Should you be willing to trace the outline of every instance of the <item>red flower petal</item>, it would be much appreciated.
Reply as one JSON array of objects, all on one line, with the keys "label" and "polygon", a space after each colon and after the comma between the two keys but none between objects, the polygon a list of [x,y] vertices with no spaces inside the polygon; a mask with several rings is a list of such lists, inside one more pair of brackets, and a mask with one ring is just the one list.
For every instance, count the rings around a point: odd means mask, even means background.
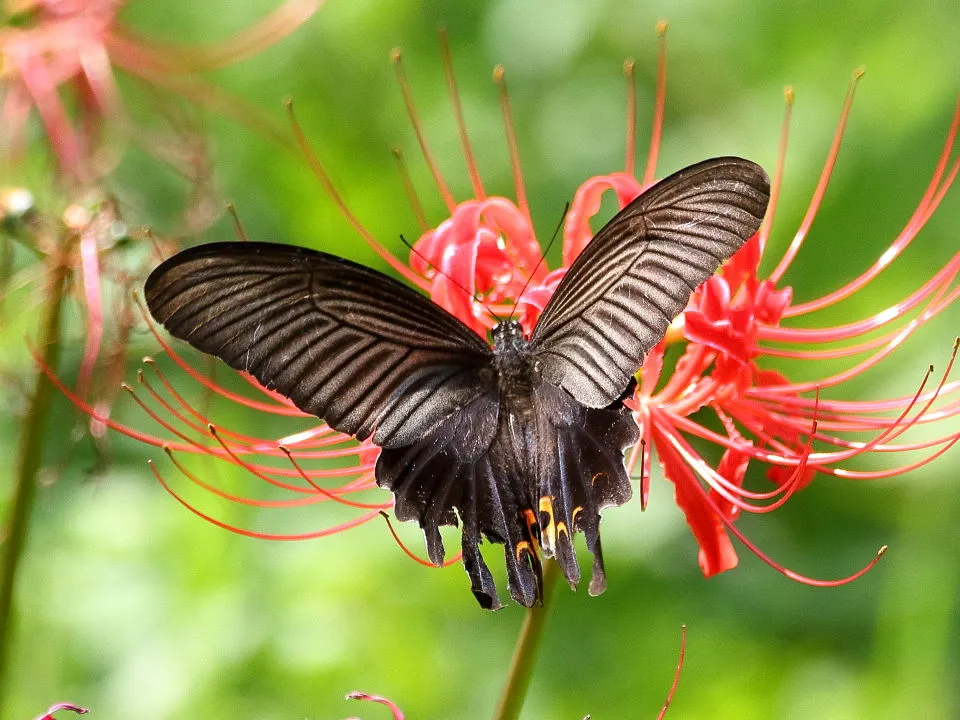
[{"label": "red flower petal", "polygon": [[613,190],[616,194],[621,209],[640,194],[642,187],[634,177],[625,173],[614,173],[610,175],[591,177],[579,187],[575,195],[566,219],[564,231],[563,265],[569,267],[593,236],[590,220],[599,211],[603,193],[608,190]]},{"label": "red flower petal", "polygon": [[705,492],[692,471],[659,428],[655,426],[653,432],[654,442],[660,464],[665,476],[675,487],[675,501],[684,513],[688,524],[700,548],[698,560],[701,569],[705,576],[709,577],[733,568],[738,564],[738,557],[722,522],[705,498]]}]

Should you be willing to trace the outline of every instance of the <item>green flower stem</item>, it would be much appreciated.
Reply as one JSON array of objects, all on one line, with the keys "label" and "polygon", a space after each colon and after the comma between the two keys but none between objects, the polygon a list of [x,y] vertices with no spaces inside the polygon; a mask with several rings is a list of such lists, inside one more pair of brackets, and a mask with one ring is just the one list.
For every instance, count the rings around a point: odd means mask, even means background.
[{"label": "green flower stem", "polygon": [[8,285],[13,272],[13,241],[9,234],[2,228],[0,228],[0,317],[2,317],[2,309],[7,292]]},{"label": "green flower stem", "polygon": [[495,720],[515,720],[519,718],[536,661],[543,630],[560,573],[557,562],[548,561],[545,568],[543,583],[543,605],[528,609],[519,633],[507,678],[495,716]]},{"label": "green flower stem", "polygon": [[[42,372],[38,372],[34,392],[22,427],[12,501],[0,558],[0,648],[0,707],[4,707],[10,643],[12,638],[12,611],[17,569],[25,547],[37,488],[37,475],[41,465],[46,420],[54,388],[48,377]],[[52,270],[51,284],[42,313],[39,344],[44,364],[51,368],[56,367],[59,357],[59,332],[66,280],[69,272],[69,265],[66,258],[73,241],[68,241],[57,256],[51,256]]]}]

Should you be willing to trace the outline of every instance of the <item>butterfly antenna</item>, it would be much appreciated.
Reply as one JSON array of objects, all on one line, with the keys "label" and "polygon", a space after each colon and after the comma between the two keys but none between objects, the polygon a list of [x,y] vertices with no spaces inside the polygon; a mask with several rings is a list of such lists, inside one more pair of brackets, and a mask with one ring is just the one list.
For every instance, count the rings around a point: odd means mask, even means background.
[{"label": "butterfly antenna", "polygon": [[512,320],[515,312],[526,290],[539,268],[543,263],[547,254],[559,235],[570,207],[570,203],[566,202],[559,222],[547,246],[541,255],[539,261],[530,274],[515,302],[508,320]]},{"label": "butterfly antenna", "polygon": [[479,302],[484,308],[498,323],[502,323],[503,319],[498,316],[486,303],[457,280],[437,266],[433,264],[431,260],[418,250],[401,234],[400,239],[404,246],[419,257],[437,272],[444,276],[452,283],[461,290],[475,302]]},{"label": "butterfly antenna", "polygon": [[238,212],[235,206],[232,202],[227,202],[225,206],[227,211],[230,215],[233,223],[235,232],[239,240],[243,241],[247,241],[248,239],[240,220]]}]

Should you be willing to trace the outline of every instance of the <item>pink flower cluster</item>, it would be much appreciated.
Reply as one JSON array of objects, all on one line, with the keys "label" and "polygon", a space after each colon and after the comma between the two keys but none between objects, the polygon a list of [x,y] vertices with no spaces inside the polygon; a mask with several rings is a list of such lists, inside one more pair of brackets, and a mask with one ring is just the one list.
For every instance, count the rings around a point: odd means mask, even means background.
[{"label": "pink flower cluster", "polygon": [[[8,26],[0,26],[0,118],[6,154],[17,156],[26,141],[29,116],[35,109],[44,127],[48,140],[65,179],[83,186],[98,178],[93,157],[104,120],[112,121],[131,134],[113,69],[118,68],[150,84],[199,98],[216,94],[212,88],[191,82],[190,76],[200,70],[221,67],[258,52],[296,29],[316,11],[320,0],[288,0],[252,27],[225,41],[202,47],[175,46],[146,40],[124,26],[117,17],[127,0],[24,0]],[[60,90],[73,97],[77,109],[71,114]]]}]

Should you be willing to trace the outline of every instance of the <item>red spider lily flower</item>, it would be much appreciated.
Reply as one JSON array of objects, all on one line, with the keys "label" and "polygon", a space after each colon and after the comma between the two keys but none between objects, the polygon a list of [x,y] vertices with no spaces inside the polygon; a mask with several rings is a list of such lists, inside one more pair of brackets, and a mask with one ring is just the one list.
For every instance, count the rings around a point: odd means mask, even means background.
[{"label": "red spider lily flower", "polygon": [[[910,297],[866,320],[834,328],[794,329],[781,326],[781,321],[833,305],[861,290],[912,241],[944,196],[956,176],[960,159],[950,160],[960,115],[958,107],[930,186],[901,234],[873,267],[851,283],[820,299],[792,307],[792,288],[777,286],[808,232],[830,179],[860,72],[851,85],[821,180],[806,216],[783,260],[767,279],[757,273],[770,234],[782,172],[793,94],[788,90],[788,111],[769,214],[762,229],[719,273],[699,288],[666,337],[646,358],[634,403],[643,438],[627,462],[641,477],[641,504],[647,504],[650,476],[647,449],[652,447],[700,546],[699,564],[707,577],[737,566],[737,556],[728,536],[730,530],[766,560],[732,524],[741,510],[769,513],[820,472],[848,478],[885,478],[925,464],[947,451],[960,437],[956,431],[919,443],[893,443],[910,427],[960,416],[959,382],[947,383],[956,348],[936,389],[910,397],[878,401],[823,400],[803,396],[837,387],[881,361],[920,326],[950,306],[960,292],[955,282],[960,266],[959,253]],[[412,267],[430,278],[433,299],[481,332],[496,322],[485,305],[512,299],[528,333],[565,272],[593,235],[590,220],[598,212],[604,192],[612,191],[622,209],[654,181],[665,87],[663,53],[649,160],[642,181],[633,177],[633,96],[629,97],[628,156],[626,171],[588,179],[578,189],[564,223],[563,266],[549,273],[540,263],[519,169],[502,71],[496,71],[517,181],[517,203],[483,194],[481,184],[473,182],[479,197],[450,207],[451,218],[422,236],[411,259]],[[849,368],[815,382],[791,383],[785,376],[760,366],[763,357],[787,357],[817,360],[854,357],[873,352]],[[868,452],[929,451],[923,459],[901,467],[875,472],[848,470],[838,464]],[[756,493],[742,486],[751,460],[765,464],[776,490]],[[695,450],[689,436],[720,445],[724,452],[716,470]],[[684,353],[668,377],[663,366],[666,345],[684,343]],[[698,419],[701,412],[715,414],[725,433],[712,432]],[[770,563],[799,581],[821,583]],[[445,183],[430,162],[438,186],[446,199]],[[883,336],[859,341],[876,330],[886,330]],[[875,436],[866,440],[850,437],[873,431]],[[905,320],[914,308],[923,308],[917,317]],[[812,350],[800,346],[813,344],[831,346]]]},{"label": "red spider lily flower", "polygon": [[[320,0],[289,0],[254,26],[228,40],[212,45],[193,48],[164,45],[142,39],[124,27],[117,17],[126,0],[28,0],[12,3],[10,24],[0,28],[0,121],[9,153],[17,154],[25,141],[27,124],[32,108],[37,111],[65,178],[84,185],[97,178],[91,162],[102,121],[108,119],[123,125],[127,124],[113,70],[118,68],[152,84],[167,87],[202,100],[212,90],[182,79],[199,70],[220,67],[255,53],[293,31],[316,11]],[[72,120],[60,94],[63,88],[76,99],[76,118]]]},{"label": "red spider lily flower", "polygon": [[[368,701],[380,704],[386,706],[392,713],[393,720],[404,720],[405,716],[397,705],[388,699],[380,696],[371,695],[366,693],[354,691],[350,693],[346,696],[347,699]],[[357,720],[355,717],[348,720]]]},{"label": "red spider lily flower", "polygon": [[[960,381],[949,379],[957,346],[938,381],[929,373],[912,396],[870,400],[844,400],[841,393],[844,384],[887,358],[920,327],[953,305],[959,295],[960,252],[907,297],[867,318],[839,326],[795,327],[788,321],[839,303],[862,290],[911,243],[941,202],[960,169],[960,158],[951,159],[960,119],[959,103],[928,187],[902,231],[874,265],[846,285],[818,299],[795,305],[791,287],[781,282],[815,218],[839,152],[859,73],[852,82],[824,169],[806,215],[784,257],[767,278],[757,271],[770,237],[782,175],[793,95],[787,91],[787,110],[768,216],[757,235],[693,296],[688,307],[646,359],[632,404],[643,440],[627,455],[628,466],[640,482],[642,507],[649,499],[650,466],[655,455],[699,545],[699,566],[708,577],[738,564],[730,533],[778,571],[807,584],[834,585],[858,577],[876,562],[842,580],[815,580],[782,567],[763,554],[735,526],[740,512],[771,513],[820,473],[848,479],[886,478],[932,462],[960,440],[960,431],[942,428],[960,416]],[[445,37],[441,34],[442,50],[458,128],[473,187],[473,197],[457,203],[437,166],[420,126],[398,52],[393,57],[404,98],[425,159],[448,210],[448,218],[426,231],[414,246],[409,266],[390,254],[349,210],[294,120],[294,133],[324,189],[361,236],[400,274],[481,333],[496,322],[494,315],[516,314],[529,332],[564,272],[592,236],[590,220],[599,210],[602,193],[613,190],[622,208],[655,180],[665,94],[665,51],[661,42],[655,114],[648,162],[640,179],[635,176],[633,63],[624,65],[628,80],[627,162],[623,171],[588,179],[577,191],[563,226],[563,263],[552,271],[543,264],[528,206],[503,70],[495,70],[513,169],[516,201],[487,195],[477,170],[463,120]],[[275,539],[298,539],[331,534],[375,518],[391,505],[377,491],[372,471],[377,449],[316,424],[279,438],[259,438],[220,426],[177,390],[152,359],[138,377],[144,392],[127,388],[146,413],[167,432],[163,437],[102,418],[109,427],[166,450],[183,476],[219,498],[265,509],[327,503],[353,511],[346,520],[338,513],[329,527],[302,533],[280,533],[229,525],[200,508],[153,469],[166,489],[195,514],[237,533]],[[305,417],[288,402],[244,376],[257,397],[231,390],[198,371],[155,333],[172,362],[210,394],[274,416]],[[185,453],[211,455],[250,472],[273,489],[269,497],[251,497],[224,490],[193,473],[178,457]],[[847,365],[814,381],[796,382],[765,364],[776,357],[815,361],[818,371],[830,360],[847,361]],[[876,453],[911,453],[910,460],[885,470],[852,469],[849,462]],[[743,484],[751,464],[765,467],[773,489],[751,490]],[[715,468],[698,449],[707,443],[721,449],[722,456]],[[404,181],[417,216],[423,215],[399,154]],[[903,434],[919,426],[935,429],[922,439],[906,441]],[[680,347],[680,358],[671,369],[664,361],[667,346]]]},{"label": "red spider lily flower", "polygon": [[43,715],[39,716],[36,720],[53,720],[54,714],[59,711],[66,710],[73,712],[79,715],[85,714],[90,711],[86,708],[67,703],[60,703],[50,707]]},{"label": "red spider lily flower", "polygon": [[[782,322],[827,308],[859,292],[906,248],[939,205],[960,169],[960,158],[950,159],[960,119],[959,102],[931,181],[901,233],[870,269],[842,287],[818,299],[793,305],[792,288],[780,282],[808,233],[829,182],[860,73],[852,81],[826,163],[807,213],[784,257],[766,279],[757,275],[771,229],[783,165],[792,93],[788,91],[788,109],[769,215],[759,233],[715,276],[700,287],[675,326],[687,344],[672,376],[660,383],[665,342],[648,357],[637,398],[644,447],[654,446],[665,475],[675,486],[677,500],[700,546],[699,563],[707,577],[734,567],[738,560],[727,534],[728,529],[759,554],[732,525],[740,511],[769,512],[820,473],[853,479],[888,478],[928,463],[948,451],[960,438],[956,429],[919,442],[895,442],[914,425],[939,424],[960,414],[959,381],[947,382],[958,350],[956,342],[941,378],[932,391],[927,389],[932,367],[914,396],[866,401],[834,399],[835,390],[885,359],[921,326],[952,305],[960,292],[955,279],[960,271],[960,252],[909,296],[863,320],[832,327],[790,327]],[[846,366],[808,382],[793,382],[779,372],[762,367],[763,359],[784,357],[818,362],[853,359]],[[846,468],[847,461],[868,453],[895,453],[920,451],[921,458],[889,469],[870,472]],[[770,493],[754,493],[742,487],[751,460],[767,466],[767,476],[778,488]],[[686,436],[697,437],[720,446],[724,452],[716,471],[698,455]],[[700,411],[714,415],[724,429],[723,434],[708,430],[692,416]],[[650,471],[641,468],[642,499],[646,500]],[[814,582],[785,571],[797,579]]]}]

